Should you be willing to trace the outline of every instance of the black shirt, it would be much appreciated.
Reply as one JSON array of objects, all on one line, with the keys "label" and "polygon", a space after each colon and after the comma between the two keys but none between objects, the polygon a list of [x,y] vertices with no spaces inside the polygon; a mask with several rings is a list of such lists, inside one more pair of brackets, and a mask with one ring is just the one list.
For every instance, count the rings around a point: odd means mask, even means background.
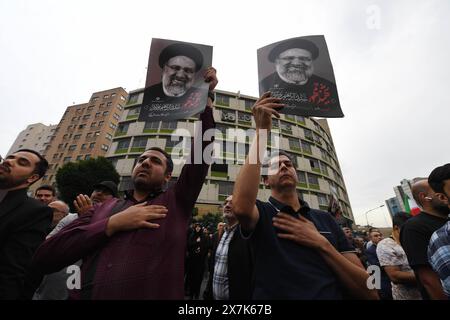
[{"label": "black shirt", "polygon": [[[262,202],[257,200],[256,204],[259,211],[259,220],[251,236],[251,244],[255,253],[254,286],[253,299],[322,299],[343,299],[343,292],[337,277],[317,250],[300,245],[292,241],[277,237],[277,232],[272,223],[272,219],[279,211],[286,212],[293,211],[291,207],[286,206],[270,196],[269,202]],[[334,247],[341,252],[354,252],[354,248],[349,245],[343,232],[329,213],[309,208],[304,201],[300,200],[301,208],[297,213],[312,221],[320,233],[327,238]]]},{"label": "black shirt", "polygon": [[417,273],[417,269],[421,266],[426,266],[431,267],[428,261],[427,250],[430,239],[434,232],[445,224],[447,220],[446,218],[441,218],[422,212],[416,216],[409,219],[401,228],[400,239],[401,244],[407,256],[409,264],[414,271],[419,283],[419,288],[422,295],[423,299],[429,300],[430,298],[420,280]]}]

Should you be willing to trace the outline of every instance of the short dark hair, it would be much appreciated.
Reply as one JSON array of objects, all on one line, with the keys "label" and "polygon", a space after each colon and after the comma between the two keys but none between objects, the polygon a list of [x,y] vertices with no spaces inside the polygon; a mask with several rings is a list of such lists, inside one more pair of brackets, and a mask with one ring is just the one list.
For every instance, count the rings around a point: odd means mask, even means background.
[{"label": "short dark hair", "polygon": [[144,151],[144,153],[151,150],[160,152],[161,153],[166,157],[166,173],[172,173],[173,169],[173,162],[171,157],[169,153],[158,147],[152,147]]},{"label": "short dark hair", "polygon": [[38,152],[34,150],[28,149],[20,149],[13,153],[24,152],[26,152],[31,153],[35,155],[39,158],[39,162],[37,163],[34,171],[33,172],[37,174],[38,174],[39,178],[43,177],[45,174],[48,168],[48,161]]},{"label": "short dark hair", "polygon": [[57,195],[56,194],[56,191],[54,187],[50,185],[42,185],[36,189],[35,194],[36,195],[39,190],[46,190],[51,191],[53,196]]},{"label": "short dark hair", "polygon": [[445,180],[449,180],[450,178],[450,163],[441,166],[434,169],[430,174],[428,178],[428,182],[430,186],[435,192],[444,193],[444,184]]},{"label": "short dark hair", "polygon": [[393,227],[398,226],[396,227],[401,228],[407,220],[411,217],[408,213],[404,212],[399,212],[395,214],[392,219],[393,223]]},{"label": "short dark hair", "polygon": [[167,61],[173,57],[180,56],[185,56],[193,60],[196,66],[196,72],[202,68],[203,64],[203,55],[199,49],[191,45],[184,43],[174,43],[169,45],[162,50],[159,57],[159,65],[162,69],[167,62]]}]

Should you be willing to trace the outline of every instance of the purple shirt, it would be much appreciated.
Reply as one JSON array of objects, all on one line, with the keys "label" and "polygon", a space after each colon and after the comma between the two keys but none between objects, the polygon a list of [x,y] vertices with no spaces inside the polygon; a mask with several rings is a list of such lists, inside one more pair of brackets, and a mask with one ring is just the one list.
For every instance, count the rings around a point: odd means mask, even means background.
[{"label": "purple shirt", "polygon": [[[57,234],[44,242],[38,249],[34,257],[34,266],[40,271],[46,273],[54,272],[83,258],[81,273],[81,290],[73,290],[70,298],[79,299],[184,299],[184,262],[188,224],[196,201],[205,179],[209,165],[204,164],[185,164],[177,182],[166,191],[146,201],[150,204],[167,206],[168,212],[166,218],[152,221],[161,225],[158,229],[139,229],[117,233],[110,237],[105,234],[106,226],[110,216],[137,203],[134,198],[129,197],[124,200],[111,199],[96,207],[64,228]],[[200,116],[204,131],[215,126],[211,109],[207,108]],[[210,142],[203,142],[204,149]]]}]

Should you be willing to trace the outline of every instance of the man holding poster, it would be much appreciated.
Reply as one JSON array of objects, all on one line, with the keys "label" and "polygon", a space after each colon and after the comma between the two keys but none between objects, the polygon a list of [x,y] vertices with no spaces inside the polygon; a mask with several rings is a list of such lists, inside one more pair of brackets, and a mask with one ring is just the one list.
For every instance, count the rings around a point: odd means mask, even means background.
[{"label": "man holding poster", "polygon": [[146,86],[144,93],[143,104],[139,119],[139,121],[169,121],[187,118],[203,111],[208,95],[208,84],[205,82],[204,75],[206,71],[206,67],[211,65],[212,61],[212,47],[202,45],[158,39],[153,39],[150,54]]},{"label": "man holding poster", "polygon": [[333,71],[324,36],[310,36],[290,39],[269,45],[258,50],[258,59],[260,86],[260,94],[270,90],[273,96],[281,99],[287,105],[282,109],[283,113],[307,116],[332,117],[343,117],[339,102]]}]

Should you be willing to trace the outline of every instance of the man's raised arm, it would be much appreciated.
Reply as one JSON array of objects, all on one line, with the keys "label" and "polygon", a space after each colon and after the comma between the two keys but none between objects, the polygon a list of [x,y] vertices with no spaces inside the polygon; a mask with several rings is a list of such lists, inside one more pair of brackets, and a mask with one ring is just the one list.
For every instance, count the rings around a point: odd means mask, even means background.
[{"label": "man's raised arm", "polygon": [[255,138],[250,148],[246,160],[239,173],[235,183],[233,195],[233,210],[240,223],[242,228],[249,231],[254,229],[259,218],[259,214],[255,204],[259,187],[259,183],[261,178],[261,165],[263,156],[266,149],[268,136],[272,125],[272,115],[280,117],[279,113],[275,110],[283,106],[278,98],[272,98],[270,92],[266,92],[259,98],[253,107],[252,110],[256,125],[256,131]]}]

